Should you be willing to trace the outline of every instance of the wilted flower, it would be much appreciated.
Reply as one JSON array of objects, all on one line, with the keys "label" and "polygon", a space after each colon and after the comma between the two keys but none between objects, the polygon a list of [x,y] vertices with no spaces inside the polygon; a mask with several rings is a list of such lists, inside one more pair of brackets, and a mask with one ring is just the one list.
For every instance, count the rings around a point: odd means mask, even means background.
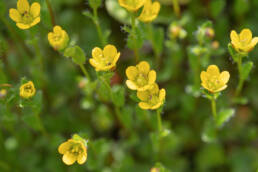
[{"label": "wilted flower", "polygon": [[141,21],[146,23],[148,22],[152,22],[157,17],[160,10],[160,3],[156,1],[153,3],[152,4],[152,0],[146,0],[144,6],[144,7],[139,17],[137,18]]},{"label": "wilted flower", "polygon": [[69,37],[65,30],[63,30],[60,26],[56,26],[53,28],[53,32],[48,33],[48,40],[51,46],[56,50],[61,50],[65,48],[66,48],[67,45],[69,41]]},{"label": "wilted flower", "polygon": [[118,0],[120,6],[124,7],[125,8],[129,11],[135,12],[136,11],[144,5],[145,1],[146,0]]},{"label": "wilted flower", "polygon": [[154,70],[150,70],[150,65],[145,61],[143,61],[138,64],[139,65],[133,66],[129,66],[126,70],[126,74],[128,78],[128,79],[126,82],[127,87],[133,90],[143,91],[148,89],[155,83],[156,79],[156,73]]},{"label": "wilted flower", "polygon": [[143,91],[138,91],[137,93],[137,97],[142,101],[139,103],[139,107],[143,109],[152,109],[150,110],[158,109],[164,103],[165,99],[166,92],[165,89],[159,89],[159,87],[155,82],[150,89]]},{"label": "wilted flower", "polygon": [[12,7],[9,11],[9,15],[12,20],[16,22],[17,27],[18,27],[21,29],[28,29],[33,26],[40,22],[40,4],[36,2],[35,2],[30,6],[27,0],[18,0],[17,5],[17,9],[13,9]]},{"label": "wilted flower", "polygon": [[107,71],[115,67],[118,60],[120,56],[120,52],[117,52],[117,50],[115,46],[111,45],[106,45],[103,50],[97,47],[92,50],[92,57],[89,61],[91,65],[95,68],[96,71]]},{"label": "wilted flower", "polygon": [[243,29],[239,35],[237,33],[235,30],[231,31],[230,37],[231,39],[231,43],[236,51],[240,52],[244,52],[246,53],[251,51],[255,46],[258,42],[258,37],[256,37],[252,38],[252,32],[248,29]]},{"label": "wilted flower", "polygon": [[212,93],[220,92],[221,91],[227,88],[227,82],[229,81],[230,75],[228,71],[224,71],[220,73],[219,68],[215,65],[210,65],[207,69],[207,73],[206,71],[202,71],[200,77],[202,82],[201,85],[206,89]]},{"label": "wilted flower", "polygon": [[82,164],[86,162],[87,158],[87,144],[86,140],[85,140],[78,135],[76,133],[72,138],[65,142],[61,144],[58,148],[58,152],[63,155],[62,159],[65,164],[67,165],[71,165],[77,161],[80,164]]},{"label": "wilted flower", "polygon": [[33,97],[35,95],[36,91],[36,90],[32,81],[30,81],[20,86],[20,97],[27,99]]}]

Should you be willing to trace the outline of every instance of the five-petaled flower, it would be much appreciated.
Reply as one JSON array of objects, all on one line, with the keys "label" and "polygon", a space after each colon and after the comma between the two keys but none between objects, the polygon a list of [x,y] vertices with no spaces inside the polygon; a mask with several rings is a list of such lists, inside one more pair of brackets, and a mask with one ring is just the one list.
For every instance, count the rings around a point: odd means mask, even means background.
[{"label": "five-petaled flower", "polygon": [[200,76],[201,80],[201,85],[210,92],[213,93],[219,92],[227,88],[227,82],[229,81],[230,75],[228,71],[224,71],[220,73],[219,68],[215,65],[210,65],[207,69],[207,71],[202,71]]},{"label": "five-petaled flower", "polygon": [[69,37],[66,31],[64,30],[59,26],[55,26],[53,29],[53,32],[48,33],[48,40],[51,46],[56,50],[61,50],[65,48],[66,48],[67,45],[69,41]]},{"label": "five-petaled flower", "polygon": [[111,45],[106,45],[103,50],[98,47],[94,48],[92,51],[92,57],[89,61],[91,65],[95,68],[96,71],[106,71],[110,70],[115,67],[118,60],[120,56],[120,52],[117,52],[117,50],[115,46]]},{"label": "five-petaled flower", "polygon": [[151,22],[157,18],[155,17],[157,17],[160,10],[160,3],[156,1],[153,3],[152,4],[152,0],[146,0],[145,4],[144,5],[143,9],[139,17],[137,18],[141,21],[146,23]]},{"label": "five-petaled flower", "polygon": [[258,37],[256,37],[252,38],[252,32],[248,29],[244,29],[240,32],[239,36],[235,30],[231,31],[230,37],[231,39],[231,43],[236,51],[241,52],[247,53],[251,51],[255,46],[258,42]]},{"label": "five-petaled flower", "polygon": [[33,26],[39,23],[40,21],[40,4],[36,2],[35,2],[30,6],[27,0],[18,0],[17,5],[17,9],[11,8],[9,11],[9,15],[12,20],[16,22],[17,27],[18,27],[21,29],[28,29]]},{"label": "five-petaled flower", "polygon": [[155,82],[150,89],[143,91],[138,91],[137,93],[137,97],[142,101],[138,103],[139,107],[146,110],[148,109],[155,110],[153,109],[158,109],[164,103],[165,99],[166,92],[165,89],[159,89],[159,87]]},{"label": "five-petaled flower", "polygon": [[150,65],[145,61],[143,61],[141,62],[135,66],[129,66],[126,70],[126,74],[128,78],[128,79],[126,82],[127,87],[133,90],[144,91],[148,89],[155,83],[156,79],[156,73],[154,70],[150,70]]},{"label": "five-petaled flower", "polygon": [[67,165],[71,165],[77,161],[80,164],[82,164],[86,162],[87,158],[87,141],[80,137],[79,135],[75,134],[72,138],[65,142],[61,144],[58,148],[58,152],[63,155],[62,159],[65,164]]},{"label": "five-petaled flower", "polygon": [[129,11],[135,12],[136,11],[143,6],[146,0],[119,0],[120,7],[121,6],[125,8]]},{"label": "five-petaled flower", "polygon": [[36,92],[36,90],[32,81],[30,81],[20,86],[20,93],[19,91],[20,97],[27,99],[30,98],[34,96]]}]

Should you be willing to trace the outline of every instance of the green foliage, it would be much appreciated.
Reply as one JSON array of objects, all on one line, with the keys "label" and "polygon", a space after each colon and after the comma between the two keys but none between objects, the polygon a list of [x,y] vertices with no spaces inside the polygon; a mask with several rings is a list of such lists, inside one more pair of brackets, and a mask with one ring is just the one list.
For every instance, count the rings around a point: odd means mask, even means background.
[{"label": "green foliage", "polygon": [[66,48],[64,52],[64,56],[68,58],[69,57],[71,57],[74,63],[79,64],[77,65],[81,65],[85,63],[86,59],[84,51],[78,46],[73,46],[75,47],[70,47]]}]

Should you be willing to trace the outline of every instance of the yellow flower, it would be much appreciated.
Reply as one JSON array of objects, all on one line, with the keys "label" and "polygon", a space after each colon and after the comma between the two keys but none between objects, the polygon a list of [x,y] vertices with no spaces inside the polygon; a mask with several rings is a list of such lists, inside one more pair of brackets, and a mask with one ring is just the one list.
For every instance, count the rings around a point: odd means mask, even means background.
[{"label": "yellow flower", "polygon": [[200,77],[202,82],[201,85],[206,89],[212,93],[220,92],[221,91],[227,88],[227,82],[229,81],[230,75],[228,71],[224,71],[220,73],[219,68],[215,65],[210,65],[207,69],[207,73],[206,71],[202,71]]},{"label": "yellow flower", "polygon": [[103,50],[98,47],[94,48],[92,51],[92,57],[89,61],[91,65],[95,68],[96,71],[107,71],[115,67],[118,60],[120,56],[120,52],[117,52],[117,50],[115,46],[111,45],[106,45]]},{"label": "yellow flower", "polygon": [[48,33],[48,40],[51,46],[56,50],[61,50],[65,48],[66,48],[67,45],[69,41],[69,37],[65,30],[63,30],[60,26],[56,26],[53,28],[53,32]]},{"label": "yellow flower", "polygon": [[35,95],[36,91],[36,90],[32,81],[30,81],[20,86],[20,97],[27,99],[33,97]]},{"label": "yellow flower", "polygon": [[118,0],[120,5],[121,6],[125,8],[129,11],[135,12],[136,11],[144,5],[145,1],[146,0]]},{"label": "yellow flower", "polygon": [[87,158],[87,142],[82,138],[79,135],[75,134],[72,139],[70,139],[67,141],[61,144],[58,148],[58,152],[63,155],[62,159],[65,164],[67,165],[71,165],[77,161],[80,164],[82,164],[86,162]]},{"label": "yellow flower", "polygon": [[158,108],[162,105],[163,105],[165,98],[166,93],[165,89],[159,89],[158,85],[155,82],[150,89],[143,91],[138,91],[137,93],[137,97],[142,101],[138,104],[140,108],[145,109],[149,109],[153,110]]},{"label": "yellow flower", "polygon": [[28,29],[33,26],[39,23],[40,21],[40,4],[36,2],[35,2],[30,6],[27,0],[18,0],[17,5],[17,9],[11,8],[9,11],[9,15],[12,20],[16,22],[17,27],[18,27],[21,29]]},{"label": "yellow flower", "polygon": [[0,98],[2,98],[6,96],[7,92],[7,90],[5,89],[1,89],[0,92]]},{"label": "yellow flower", "polygon": [[160,169],[158,168],[151,168],[150,172],[160,172]]},{"label": "yellow flower", "polygon": [[251,51],[255,46],[258,42],[258,37],[256,37],[252,38],[252,32],[248,29],[243,29],[239,35],[237,34],[235,30],[231,31],[230,37],[231,39],[231,43],[235,49],[236,51],[240,52],[244,52],[246,53]]},{"label": "yellow flower", "polygon": [[148,22],[152,22],[157,17],[160,10],[160,3],[156,1],[153,3],[152,4],[152,0],[146,0],[144,6],[144,7],[139,17],[137,18],[141,21],[146,23]]},{"label": "yellow flower", "polygon": [[143,91],[148,89],[155,83],[156,79],[156,73],[154,70],[150,70],[150,65],[145,61],[143,61],[138,64],[139,65],[133,66],[129,66],[126,70],[126,74],[128,78],[128,79],[126,82],[127,87],[133,90]]}]

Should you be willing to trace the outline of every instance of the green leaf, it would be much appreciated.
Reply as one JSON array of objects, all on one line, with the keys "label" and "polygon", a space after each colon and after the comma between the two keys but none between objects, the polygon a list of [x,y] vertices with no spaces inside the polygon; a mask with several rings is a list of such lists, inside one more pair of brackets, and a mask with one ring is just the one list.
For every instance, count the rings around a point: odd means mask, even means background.
[{"label": "green leaf", "polygon": [[222,0],[212,0],[210,6],[211,4],[211,13],[214,18],[218,17],[221,12],[222,12],[225,7],[226,3],[226,1]]},{"label": "green leaf", "polygon": [[113,91],[112,94],[112,102],[116,105],[114,106],[120,107],[124,106],[125,100],[125,88],[123,86],[119,86],[117,85],[113,87],[112,90]]},{"label": "green leaf", "polygon": [[205,121],[204,128],[202,134],[202,139],[205,143],[206,142],[210,143],[215,142],[217,141],[217,137],[216,126],[214,124],[214,120],[212,119],[207,119],[209,120]]},{"label": "green leaf", "polygon": [[231,116],[232,118],[235,112],[235,110],[231,108],[229,109],[225,109],[220,112],[216,118],[216,123],[217,127],[221,128],[226,122],[230,120]]},{"label": "green leaf", "polygon": [[238,60],[238,58],[240,58],[238,54],[233,47],[231,43],[229,43],[228,46],[228,50],[230,54],[234,61],[235,62],[239,61]]},{"label": "green leaf", "polygon": [[86,59],[86,57],[84,52],[79,46],[75,46],[73,47],[69,47],[65,49],[64,56],[67,57],[71,57],[74,63],[79,64],[77,65],[81,65],[85,63]]},{"label": "green leaf", "polygon": [[159,53],[160,55],[163,50],[164,34],[165,36],[164,29],[160,27],[156,29],[153,29],[154,33],[153,31],[153,37],[154,41],[153,42],[155,51],[157,51],[158,55]]},{"label": "green leaf", "polygon": [[246,80],[248,77],[250,73],[253,66],[253,62],[252,61],[248,61],[250,62],[247,62],[243,64],[242,63],[241,76],[240,77],[244,80]]},{"label": "green leaf", "polygon": [[106,8],[108,13],[114,18],[118,21],[124,24],[130,24],[130,16],[126,9],[120,6],[118,2],[118,0],[106,0],[105,3]]}]

